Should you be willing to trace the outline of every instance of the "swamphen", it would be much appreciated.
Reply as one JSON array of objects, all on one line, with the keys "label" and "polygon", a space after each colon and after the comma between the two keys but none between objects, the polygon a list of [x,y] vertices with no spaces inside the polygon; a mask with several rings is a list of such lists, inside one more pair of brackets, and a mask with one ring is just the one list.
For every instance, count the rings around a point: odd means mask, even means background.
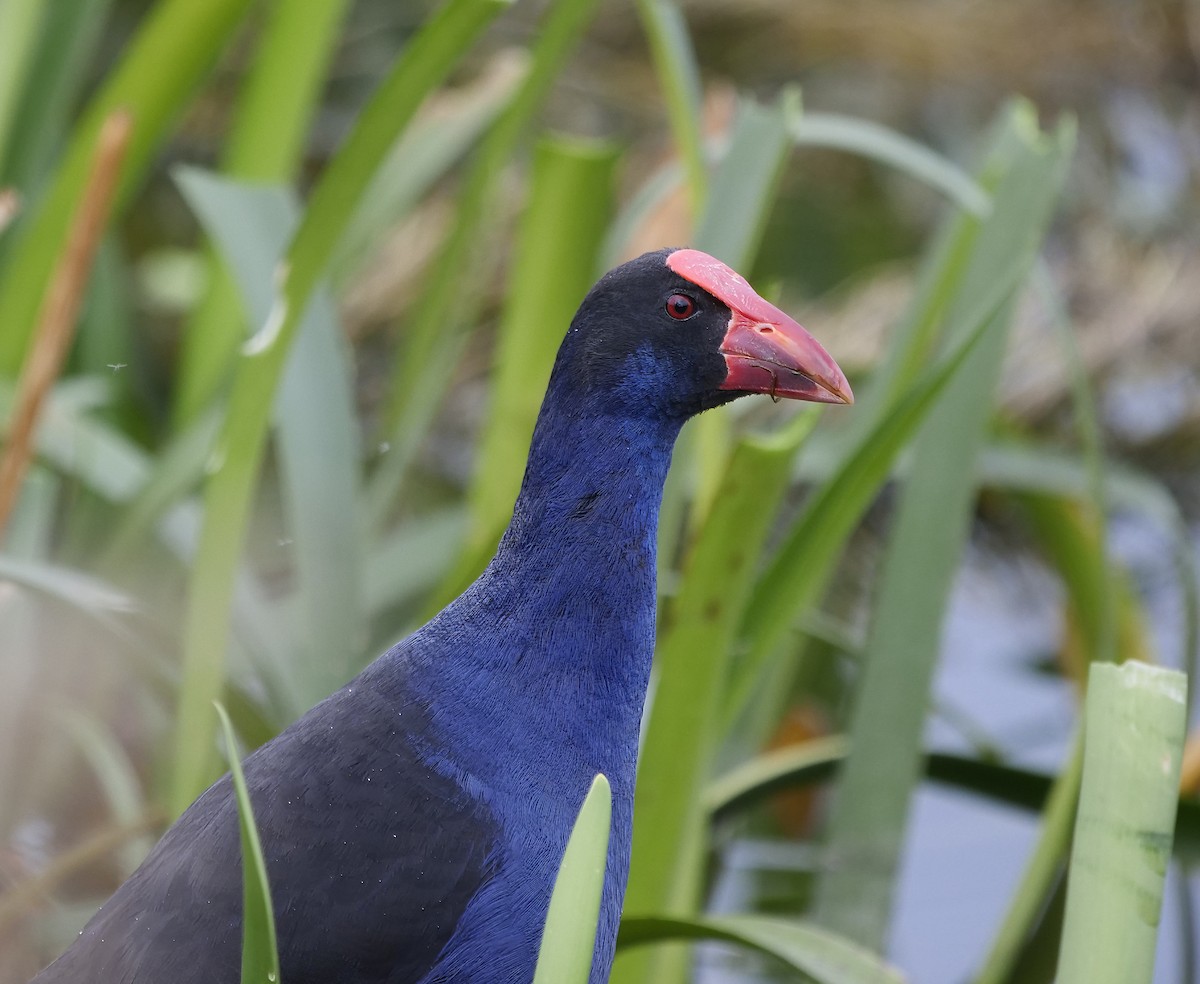
[{"label": "swamphen", "polygon": [[[245,761],[275,904],[283,984],[522,984],[531,980],[551,890],[574,819],[595,773],[605,773],[613,790],[613,827],[591,981],[607,981],[628,872],[637,745],[655,635],[657,514],[674,441],[687,418],[750,392],[829,403],[852,402],[845,375],[814,338],[722,263],[695,249],[650,252],[607,273],[586,296],[558,353],[510,525],[486,571],[457,600]],[[239,978],[242,893],[236,807],[228,775],[198,798],[63,954],[34,981],[109,984],[231,984]]]}]

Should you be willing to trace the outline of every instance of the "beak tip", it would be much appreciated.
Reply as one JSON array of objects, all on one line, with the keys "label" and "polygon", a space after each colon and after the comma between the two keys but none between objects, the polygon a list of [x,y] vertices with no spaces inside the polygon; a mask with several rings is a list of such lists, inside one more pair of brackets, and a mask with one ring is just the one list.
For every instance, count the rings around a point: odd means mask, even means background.
[{"label": "beak tip", "polygon": [[849,382],[840,366],[832,358],[827,356],[828,364],[821,376],[817,377],[816,381],[831,397],[829,402],[844,405],[852,405],[856,401]]}]

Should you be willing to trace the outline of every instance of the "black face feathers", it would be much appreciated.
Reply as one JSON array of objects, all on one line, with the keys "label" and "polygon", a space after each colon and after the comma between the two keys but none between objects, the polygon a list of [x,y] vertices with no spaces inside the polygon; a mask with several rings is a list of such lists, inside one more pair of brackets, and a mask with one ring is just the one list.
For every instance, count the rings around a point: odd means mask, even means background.
[{"label": "black face feathers", "polygon": [[610,412],[686,417],[737,397],[719,389],[727,371],[719,349],[731,319],[731,310],[714,296],[668,268],[665,260],[674,250],[665,249],[643,255],[608,272],[592,289],[579,307],[557,359],[552,390],[561,378],[578,390],[579,398],[599,400]]}]

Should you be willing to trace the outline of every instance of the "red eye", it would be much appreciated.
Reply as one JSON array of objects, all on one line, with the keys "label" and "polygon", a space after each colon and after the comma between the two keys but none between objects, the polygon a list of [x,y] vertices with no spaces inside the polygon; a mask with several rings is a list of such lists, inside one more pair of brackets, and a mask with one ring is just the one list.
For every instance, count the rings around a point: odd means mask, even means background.
[{"label": "red eye", "polygon": [[666,300],[666,311],[673,319],[684,320],[692,316],[696,310],[695,302],[689,296],[679,293],[674,293]]}]

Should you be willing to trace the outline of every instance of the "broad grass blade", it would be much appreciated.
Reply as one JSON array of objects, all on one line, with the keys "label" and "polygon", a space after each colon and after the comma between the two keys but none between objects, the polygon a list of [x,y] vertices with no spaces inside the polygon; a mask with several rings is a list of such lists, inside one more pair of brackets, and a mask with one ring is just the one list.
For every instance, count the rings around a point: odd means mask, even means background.
[{"label": "broad grass blade", "polygon": [[[765,753],[729,770],[711,782],[705,792],[704,803],[716,821],[736,814],[779,792],[829,780],[846,757],[849,745],[844,736],[836,735]],[[1060,777],[994,761],[935,752],[927,757],[925,774],[928,781],[982,797],[1021,810],[1035,812],[1044,811],[1058,793]],[[1178,803],[1174,846],[1177,858],[1191,865],[1200,857],[1200,804],[1184,799]]]},{"label": "broad grass blade", "polygon": [[[975,244],[984,227],[983,217],[963,209],[955,209],[938,229],[921,262],[913,298],[892,333],[883,356],[865,387],[861,387],[855,413],[849,424],[847,444],[851,446],[882,416],[888,414],[894,401],[910,386],[937,352],[948,309],[960,298],[970,297],[963,289]],[[1033,107],[1019,100],[1000,114],[985,145],[988,150],[975,182],[990,196],[1014,159],[1039,132]],[[1030,259],[1022,254],[1021,258],[1023,279]],[[1000,253],[1000,263],[1010,262],[1013,256]],[[989,202],[988,215],[995,207]]]},{"label": "broad grass blade", "polygon": [[664,201],[676,191],[684,179],[683,169],[678,162],[671,162],[661,167],[644,180],[625,202],[613,222],[606,236],[602,252],[602,269],[608,269],[631,257],[632,242],[640,231],[650,215],[663,205]]},{"label": "broad grass blade", "polygon": [[592,966],[601,900],[606,872],[611,822],[611,790],[605,775],[597,774],[582,804],[562,859],[551,898],[532,984],[587,984]]},{"label": "broad grass blade", "polygon": [[[1073,327],[1057,292],[1042,263],[1035,281],[1049,310],[1070,370],[1076,424],[1083,449],[1080,487],[1075,493],[1075,504],[1050,503],[1050,496],[1022,496],[1027,503],[1041,498],[1043,505],[1028,510],[1045,544],[1053,547],[1070,594],[1076,640],[1082,640],[1086,654],[1076,661],[1118,659],[1127,644],[1146,639],[1141,627],[1127,640],[1122,637],[1137,606],[1127,604],[1129,593],[1121,595],[1119,578],[1108,557],[1106,523],[1114,485],[1105,464],[1095,401]],[[1062,929],[1053,922],[1063,910],[1062,869],[1076,807],[1083,764],[1082,741],[1078,730],[1067,763],[1056,780],[1043,815],[1039,837],[977,979],[978,984],[994,984],[1054,963],[1052,949]],[[1198,624],[1194,557],[1177,545],[1173,550],[1184,594],[1184,652],[1195,652]],[[1089,536],[1078,538],[1063,551],[1064,543],[1073,540],[1044,523],[1048,513],[1062,509],[1088,521],[1072,526],[1073,530],[1090,526]],[[1042,474],[1063,470],[1054,465]],[[1079,650],[1068,641],[1067,652]],[[1118,597],[1122,603],[1118,624]]]},{"label": "broad grass blade", "polygon": [[914,178],[941,192],[960,207],[979,217],[985,217],[991,208],[990,194],[969,173],[947,158],[889,128],[867,120],[833,113],[806,113],[801,117],[794,118],[789,127],[792,138],[797,146],[811,146],[848,151],[889,166]]},{"label": "broad grass blade", "polygon": [[623,919],[618,940],[619,951],[652,943],[683,940],[699,941],[712,940],[735,944],[771,956],[792,970],[820,984],[902,984],[906,978],[876,955],[843,938],[815,926],[768,916],[746,916],[693,918],[648,916]]},{"label": "broad grass blade", "polygon": [[247,73],[225,148],[223,170],[230,178],[264,182],[286,182],[292,178],[301,159],[309,127],[335,51],[349,0],[275,0],[264,18],[255,57]]},{"label": "broad grass blade", "polygon": [[741,764],[710,782],[704,791],[704,805],[712,815],[732,813],[764,798],[779,790],[825,778],[843,762],[848,752],[848,743],[844,736],[836,735],[766,752]]},{"label": "broad grass blade", "polygon": [[[844,736],[834,735],[766,752],[735,767],[712,782],[705,792],[705,803],[715,818],[730,816],[744,810],[781,791],[828,780],[847,757],[849,744]],[[946,753],[932,753],[926,760],[925,776],[928,781],[985,797],[999,803],[1030,811],[1041,811],[1052,793],[1054,777],[990,760],[983,760]]]},{"label": "broad grass blade", "polygon": [[[1158,526],[1169,545],[1177,579],[1184,616],[1180,635],[1179,652],[1197,653],[1200,637],[1200,576],[1197,572],[1197,561],[1190,548],[1186,522],[1179,505],[1160,480],[1116,462],[1105,462],[1101,478],[1103,489],[1100,499],[1111,507],[1136,513]],[[981,452],[978,461],[979,481],[986,488],[1027,496],[1055,497],[1080,503],[1090,500],[1094,512],[1097,497],[1093,487],[1095,467],[1091,461],[1055,448],[1045,448],[1027,442],[997,441],[988,444]]]},{"label": "broad grass blade", "polygon": [[[1011,312],[1006,304],[992,319],[981,340],[949,382],[919,431],[884,563],[862,677],[859,683],[849,733],[853,749],[836,789],[828,827],[829,866],[819,881],[817,911],[820,922],[876,950],[883,946],[891,912],[891,894],[906,827],[909,801],[921,772],[922,738],[941,632],[942,612],[969,528],[976,492],[974,461],[990,417],[991,400],[1006,346]],[[1030,263],[1056,203],[1074,135],[1067,127],[1048,140],[1030,134],[1024,152],[1014,155],[995,191],[993,212],[978,234],[967,257],[953,259],[966,268],[960,292],[953,297],[945,315],[953,338],[969,330],[962,317],[1002,264],[1024,255]],[[998,142],[1004,150],[1025,129],[1020,115],[1013,114],[1010,133],[1001,132]]]},{"label": "broad grass blade", "polygon": [[[1067,588],[1074,638],[1079,644],[1066,643],[1066,655],[1081,685],[1085,678],[1087,662],[1145,654],[1147,646],[1144,629],[1136,619],[1137,605],[1129,594],[1120,592],[1121,585],[1106,556],[1104,530],[1091,486],[1093,469],[1087,466],[1083,505],[1051,496],[1023,494],[1019,496],[1036,537],[1057,566]],[[1001,984],[1014,978],[1037,948],[1046,948],[1048,933],[1045,921],[1061,888],[1061,876],[1075,818],[1083,766],[1082,725],[1078,725],[1068,760],[1054,781],[1042,816],[1039,837],[978,975],[976,984]]]},{"label": "broad grass blade", "polygon": [[703,94],[699,68],[687,25],[679,6],[672,0],[638,0],[637,7],[663,93],[672,130],[687,179],[693,214],[699,215],[708,200],[708,182],[703,135],[701,128],[703,117]]},{"label": "broad grass blade", "polygon": [[1004,270],[963,321],[970,328],[966,335],[906,393],[853,445],[830,479],[820,486],[755,585],[742,625],[742,634],[749,642],[749,649],[732,670],[725,706],[725,728],[730,728],[742,716],[779,654],[779,648],[798,616],[815,602],[847,537],[887,478],[900,451],[925,418],[931,406],[989,326],[995,314],[1019,281],[1026,264],[1017,261]]},{"label": "broad grass blade", "polygon": [[[360,454],[349,358],[344,349],[336,309],[327,292],[319,289],[300,326],[284,372],[274,411],[283,498],[287,511],[290,552],[296,567],[298,601],[293,615],[302,628],[290,639],[294,648],[287,666],[275,667],[277,681],[290,696],[290,716],[295,716],[345,682],[359,666],[368,632],[361,580],[363,571],[358,479]],[[298,220],[298,207],[287,193],[275,188],[239,184],[188,169],[179,172],[180,185],[233,272],[247,311],[257,324],[266,320],[273,298],[271,274]]]},{"label": "broad grass blade", "polygon": [[1047,496],[1022,494],[1016,498],[1037,545],[1059,575],[1066,590],[1068,632],[1059,654],[1065,673],[1084,689],[1090,662],[1135,659],[1154,662],[1154,645],[1146,624],[1142,606],[1126,571],[1109,561],[1106,553],[1104,525],[1090,503]]},{"label": "broad grass blade", "polygon": [[379,434],[391,447],[367,488],[371,530],[381,528],[419,442],[427,429],[451,375],[447,371],[429,372],[429,366],[449,364],[475,323],[481,296],[470,287],[482,268],[481,246],[486,242],[497,179],[501,176],[592,16],[597,0],[559,0],[545,13],[530,54],[530,67],[520,86],[476,152],[463,182],[455,223],[430,272],[428,283],[415,305],[410,322],[408,343],[400,351],[393,369],[389,398]]},{"label": "broad grass blade", "polygon": [[64,143],[71,115],[79,101],[80,89],[113,0],[57,0],[53,4],[36,1],[41,8],[39,33],[33,55],[23,67],[21,85],[22,91],[9,132],[21,134],[21,140],[8,142],[4,153],[0,155],[0,183],[23,189],[28,199],[39,193],[52,167],[54,155]]},{"label": "broad grass blade", "polygon": [[741,103],[729,137],[728,146],[713,177],[711,194],[698,221],[695,238],[696,245],[737,269],[747,269],[754,259],[775,199],[775,194],[790,148],[788,129],[800,115],[799,93],[793,89],[784,89],[773,105],[766,106],[747,100]]},{"label": "broad grass blade", "polygon": [[1065,921],[1057,980],[1061,984],[1149,984],[1152,978],[1165,872],[1173,839],[1182,745],[1186,726],[1187,679],[1183,674],[1130,660],[1120,666],[1096,663],[1091,667],[1086,707],[1086,735],[1082,784],[1069,873]]},{"label": "broad grass blade", "polygon": [[[684,563],[679,592],[668,612],[656,655],[657,682],[646,728],[636,790],[631,873],[624,906],[627,912],[691,914],[699,908],[708,831],[707,815],[702,804],[719,741],[722,703],[735,636],[756,572],[766,534],[788,482],[795,452],[814,425],[818,415],[810,410],[773,438],[747,439],[737,446],[711,511]],[[656,954],[646,953],[623,958],[614,980],[676,980],[683,971],[677,959],[654,967]]]},{"label": "broad grass blade", "polygon": [[524,51],[507,51],[484,67],[482,75],[468,86],[448,91],[429,112],[423,111],[392,147],[373,179],[355,215],[339,243],[330,264],[330,280],[339,287],[348,281],[368,257],[374,256],[387,231],[426,199],[439,181],[477,145],[511,101],[530,69],[530,58]]},{"label": "broad grass blade", "polygon": [[23,93],[23,88],[28,76],[28,68],[37,49],[37,44],[45,7],[41,0],[7,0],[0,8],[0,169],[7,159],[14,121]]},{"label": "broad grass blade", "polygon": [[137,604],[133,598],[102,580],[73,568],[30,558],[22,558],[0,553],[0,578],[22,587],[70,605],[96,619],[107,621],[115,616],[137,611]]},{"label": "broad grass blade", "polygon": [[[292,184],[322,84],[338,38],[348,0],[276,0],[268,9],[258,41],[257,51],[238,97],[223,155],[222,172],[229,178],[268,184]],[[193,312],[184,330],[172,410],[176,428],[190,423],[211,401],[226,377],[247,331],[247,318],[228,268],[211,250],[206,257],[210,285],[200,305]]]},{"label": "broad grass blade", "polygon": [[[711,181],[711,192],[698,221],[693,244],[739,270],[748,270],[758,251],[790,147],[787,132],[788,122],[800,113],[798,92],[785,89],[773,106],[763,106],[748,100],[741,104],[731,132],[728,147]],[[691,504],[693,523],[703,522],[727,466],[733,439],[731,420],[727,409],[705,414],[690,423],[678,457],[677,468],[688,468],[689,458],[694,470],[695,488]]]},{"label": "broad grass blade", "polygon": [[556,137],[543,140],[537,149],[531,179],[531,198],[522,222],[509,289],[497,339],[489,410],[480,440],[474,474],[468,494],[470,525],[466,547],[448,582],[430,607],[435,611],[472,581],[489,559],[511,515],[511,504],[519,491],[534,426],[556,354],[566,328],[595,277],[599,247],[613,211],[616,149],[609,145]]}]

